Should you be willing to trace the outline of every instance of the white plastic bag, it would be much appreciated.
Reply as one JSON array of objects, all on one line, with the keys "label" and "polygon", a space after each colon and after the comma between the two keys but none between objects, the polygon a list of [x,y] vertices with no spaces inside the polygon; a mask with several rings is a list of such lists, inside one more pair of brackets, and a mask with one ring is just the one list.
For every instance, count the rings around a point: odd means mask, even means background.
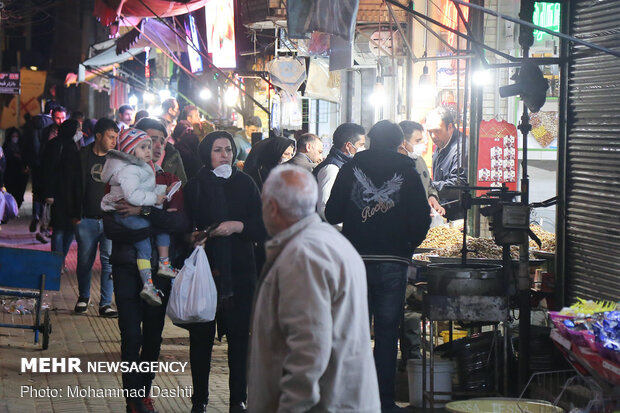
[{"label": "white plastic bag", "polygon": [[439,226],[445,225],[446,223],[445,219],[433,208],[431,206],[431,216],[432,218],[430,228],[433,228]]},{"label": "white plastic bag", "polygon": [[9,220],[18,217],[19,207],[14,197],[9,193],[4,190],[2,194],[4,198],[6,203],[5,210],[3,215],[3,220]]},{"label": "white plastic bag", "polygon": [[185,260],[184,265],[174,281],[170,295],[167,308],[167,315],[175,324],[182,324],[213,321],[215,317],[217,305],[217,292],[207,257],[203,247],[197,246],[189,258]]}]

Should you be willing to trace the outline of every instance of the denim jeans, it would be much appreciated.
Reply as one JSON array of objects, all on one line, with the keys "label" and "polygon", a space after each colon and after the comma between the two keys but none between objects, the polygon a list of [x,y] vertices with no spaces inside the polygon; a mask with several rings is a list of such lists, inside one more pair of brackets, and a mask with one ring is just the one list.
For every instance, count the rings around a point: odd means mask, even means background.
[{"label": "denim jeans", "polygon": [[92,268],[97,252],[97,246],[99,246],[101,269],[101,298],[99,304],[100,307],[112,304],[113,283],[111,278],[112,268],[110,261],[110,256],[112,248],[112,242],[104,236],[103,227],[103,223],[102,219],[83,218],[76,227],[75,232],[78,245],[77,270],[78,287],[80,296],[86,298],[90,298],[90,292],[92,272]]},{"label": "denim jeans", "polygon": [[51,241],[51,251],[58,252],[62,253],[64,259],[67,255],[74,238],[74,230],[60,230],[54,229],[52,234]]},{"label": "denim jeans", "polygon": [[[150,222],[145,218],[138,216],[131,216],[123,217],[118,214],[114,214],[115,219],[116,221],[129,229],[141,229],[150,227]],[[152,251],[151,240],[148,238],[137,242],[133,245],[136,249],[136,254],[138,259],[145,259],[150,261],[152,256]],[[170,238],[169,234],[164,233],[155,234],[156,245],[168,247],[170,246]]]},{"label": "denim jeans", "polygon": [[395,383],[399,330],[399,324],[402,318],[407,281],[407,264],[395,262],[375,262],[373,263],[366,263],[369,311],[371,322],[374,317],[374,336],[375,340],[374,353],[375,364],[377,372],[382,408],[389,408],[394,405],[395,393]]}]

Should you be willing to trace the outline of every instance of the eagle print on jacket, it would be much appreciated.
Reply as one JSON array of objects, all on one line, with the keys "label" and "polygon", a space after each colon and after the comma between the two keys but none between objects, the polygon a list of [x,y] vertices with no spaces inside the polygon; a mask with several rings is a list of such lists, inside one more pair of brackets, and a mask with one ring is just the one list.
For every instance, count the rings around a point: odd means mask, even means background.
[{"label": "eagle print on jacket", "polygon": [[352,200],[362,211],[362,222],[366,222],[370,218],[378,212],[385,213],[395,206],[400,201],[400,189],[403,183],[404,179],[402,175],[396,174],[389,180],[385,182],[378,188],[374,184],[358,167],[353,167],[353,173],[356,179],[353,186],[352,195]]}]

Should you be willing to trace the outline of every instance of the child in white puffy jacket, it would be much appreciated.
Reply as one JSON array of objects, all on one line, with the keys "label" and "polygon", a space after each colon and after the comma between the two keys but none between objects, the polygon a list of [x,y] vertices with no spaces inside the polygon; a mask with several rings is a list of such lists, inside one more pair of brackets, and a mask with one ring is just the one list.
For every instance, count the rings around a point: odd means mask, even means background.
[{"label": "child in white puffy jacket", "polygon": [[[102,210],[112,212],[116,211],[116,202],[122,199],[135,206],[154,206],[161,208],[166,198],[166,185],[156,185],[154,168],[152,164],[152,143],[150,137],[144,132],[137,129],[129,128],[122,131],[119,137],[118,144],[120,150],[111,150],[108,154],[101,174],[102,180],[110,185],[110,192],[103,197],[101,203]],[[161,292],[153,286],[151,267],[151,257],[152,253],[150,239],[148,238],[134,243],[137,253],[137,264],[140,276],[144,284],[140,296],[151,305],[162,305]],[[167,278],[173,278],[177,275],[170,263],[169,257],[170,235],[165,233],[160,233],[155,236],[159,257],[158,275]],[[129,229],[142,229],[150,226],[149,221],[141,216],[131,216],[123,217],[115,213],[115,220]]]}]

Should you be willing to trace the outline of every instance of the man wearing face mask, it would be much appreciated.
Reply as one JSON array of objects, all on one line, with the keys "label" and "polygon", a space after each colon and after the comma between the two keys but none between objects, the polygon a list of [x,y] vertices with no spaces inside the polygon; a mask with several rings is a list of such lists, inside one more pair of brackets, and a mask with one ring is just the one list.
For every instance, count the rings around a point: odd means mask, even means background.
[{"label": "man wearing face mask", "polygon": [[426,164],[422,156],[427,147],[424,136],[424,129],[422,125],[416,122],[410,121],[403,121],[398,124],[404,132],[404,140],[402,145],[398,148],[398,152],[407,156],[414,160],[416,170],[419,174],[427,194],[429,205],[442,216],[445,214],[445,210],[439,203],[439,196],[436,189],[431,184],[431,177]]},{"label": "man wearing face mask", "polygon": [[70,217],[67,213],[66,192],[68,188],[65,184],[65,176],[69,172],[66,167],[79,151],[79,145],[82,135],[80,123],[74,119],[69,119],[60,125],[58,136],[47,143],[42,159],[43,183],[43,192],[45,203],[51,206],[51,220],[50,225],[53,229],[51,244],[51,251],[59,252],[66,257],[74,237],[73,227]]},{"label": "man wearing face mask", "polygon": [[343,123],[334,131],[333,138],[333,145],[324,161],[317,165],[313,172],[317,180],[319,188],[319,195],[317,207],[317,211],[322,218],[325,219],[325,207],[330,196],[331,191],[339,171],[342,166],[352,159],[355,154],[365,149],[365,129],[360,125],[353,123]]}]

